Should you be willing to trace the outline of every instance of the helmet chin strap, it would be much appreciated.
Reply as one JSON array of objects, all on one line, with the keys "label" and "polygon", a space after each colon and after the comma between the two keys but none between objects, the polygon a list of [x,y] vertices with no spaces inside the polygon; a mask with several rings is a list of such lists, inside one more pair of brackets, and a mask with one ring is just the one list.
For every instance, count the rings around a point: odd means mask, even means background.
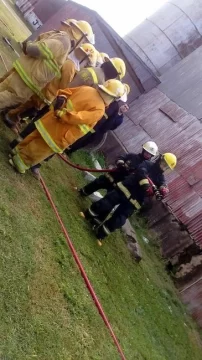
[{"label": "helmet chin strap", "polygon": [[85,56],[80,60],[80,64],[85,60],[89,57],[88,56],[86,53]]},{"label": "helmet chin strap", "polygon": [[80,39],[76,42],[75,43],[73,51],[77,46],[78,48],[78,46],[83,39],[84,39],[86,35],[81,33],[82,35]]}]

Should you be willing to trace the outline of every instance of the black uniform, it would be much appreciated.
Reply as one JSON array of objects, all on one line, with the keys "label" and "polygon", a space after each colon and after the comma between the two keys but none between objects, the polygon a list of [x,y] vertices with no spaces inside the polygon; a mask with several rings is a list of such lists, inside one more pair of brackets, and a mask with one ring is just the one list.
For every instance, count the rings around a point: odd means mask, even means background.
[{"label": "black uniform", "polygon": [[81,195],[86,196],[88,196],[94,192],[99,190],[102,189],[109,191],[113,190],[114,186],[117,183],[124,180],[128,175],[134,172],[137,168],[144,160],[142,153],[138,154],[129,153],[129,154],[124,155],[119,157],[116,161],[116,165],[117,167],[115,171],[111,173],[107,173],[106,175],[102,175],[97,178],[93,181],[85,186],[80,190]]},{"label": "black uniform", "polygon": [[[110,192],[102,199],[92,204],[85,214],[86,218],[90,218],[96,221],[96,223],[104,223],[97,227],[97,235],[99,239],[103,239],[110,233],[123,226],[127,218],[136,210],[140,210],[144,202],[149,199],[148,190],[152,188],[148,178],[148,176],[157,187],[166,186],[164,175],[159,166],[159,162],[153,163],[149,161],[144,161],[138,168],[135,174],[131,174],[121,182],[117,183],[117,188]],[[117,204],[118,206],[110,218],[105,221],[105,220],[112,210]]]}]

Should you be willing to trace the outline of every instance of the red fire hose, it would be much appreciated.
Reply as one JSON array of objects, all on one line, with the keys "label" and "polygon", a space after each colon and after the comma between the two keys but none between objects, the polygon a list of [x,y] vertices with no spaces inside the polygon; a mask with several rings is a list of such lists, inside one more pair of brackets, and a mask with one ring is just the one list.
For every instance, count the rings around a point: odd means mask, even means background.
[{"label": "red fire hose", "polygon": [[99,313],[108,329],[109,329],[110,335],[112,336],[114,343],[117,348],[119,353],[122,360],[126,360],[126,359],[123,352],[118,340],[106,315],[97,296],[85,271],[77,253],[71,240],[63,222],[53,201],[50,193],[42,177],[40,177],[40,181],[43,189],[54,211],[58,221],[66,239],[66,241],[70,249],[76,263],[85,282],[87,288],[99,312]]},{"label": "red fire hose", "polygon": [[110,169],[94,169],[83,167],[82,167],[79,165],[75,164],[68,160],[62,155],[58,154],[59,157],[66,163],[70,166],[77,169],[81,171],[98,172],[99,174],[99,172],[103,173],[107,172],[110,173],[108,172],[113,172],[117,169],[114,168]]}]

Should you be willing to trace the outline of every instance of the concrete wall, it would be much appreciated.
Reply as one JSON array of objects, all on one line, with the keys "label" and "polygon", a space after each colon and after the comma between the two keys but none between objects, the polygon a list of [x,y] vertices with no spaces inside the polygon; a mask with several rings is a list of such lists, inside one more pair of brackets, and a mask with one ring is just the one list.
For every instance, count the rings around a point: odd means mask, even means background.
[{"label": "concrete wall", "polygon": [[124,37],[126,41],[157,76],[161,76],[163,74],[170,68],[192,52],[202,44],[202,25],[201,21],[202,15],[202,0],[171,0],[163,6],[153,15],[147,19]]}]

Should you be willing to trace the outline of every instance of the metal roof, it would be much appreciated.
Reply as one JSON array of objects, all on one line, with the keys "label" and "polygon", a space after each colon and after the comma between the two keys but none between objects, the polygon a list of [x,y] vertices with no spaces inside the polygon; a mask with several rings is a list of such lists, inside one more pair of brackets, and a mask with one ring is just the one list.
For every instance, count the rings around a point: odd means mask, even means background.
[{"label": "metal roof", "polygon": [[[202,125],[197,118],[189,114],[183,109],[173,102],[163,93],[158,89],[154,89],[147,94],[145,94],[131,104],[127,119],[115,132],[118,139],[123,144],[127,151],[139,151],[143,142],[152,139],[158,144],[161,153],[167,152],[171,152],[175,153],[178,159],[177,169],[166,176],[170,189],[170,193],[166,200],[167,203],[176,217],[187,226],[188,231],[198,245],[202,246]],[[161,215],[157,214],[157,219]],[[153,210],[155,213],[155,206]]]}]

